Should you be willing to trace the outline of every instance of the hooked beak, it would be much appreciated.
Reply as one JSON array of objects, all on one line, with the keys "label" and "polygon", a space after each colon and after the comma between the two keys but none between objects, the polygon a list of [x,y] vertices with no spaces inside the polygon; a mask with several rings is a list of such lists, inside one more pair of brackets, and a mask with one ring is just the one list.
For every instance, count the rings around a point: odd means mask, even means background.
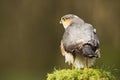
[{"label": "hooked beak", "polygon": [[59,23],[62,24],[62,23],[61,19]]}]

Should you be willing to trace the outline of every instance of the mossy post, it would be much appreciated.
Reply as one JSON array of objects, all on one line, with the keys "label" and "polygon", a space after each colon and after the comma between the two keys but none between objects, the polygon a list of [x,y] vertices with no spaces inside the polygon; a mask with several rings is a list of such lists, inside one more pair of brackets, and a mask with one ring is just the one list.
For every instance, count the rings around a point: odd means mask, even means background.
[{"label": "mossy post", "polygon": [[78,70],[74,69],[75,70],[68,69],[56,70],[55,69],[53,73],[48,73],[47,78],[47,80],[116,80],[114,76],[109,72],[103,70],[97,69],[93,69],[89,68],[89,69]]}]

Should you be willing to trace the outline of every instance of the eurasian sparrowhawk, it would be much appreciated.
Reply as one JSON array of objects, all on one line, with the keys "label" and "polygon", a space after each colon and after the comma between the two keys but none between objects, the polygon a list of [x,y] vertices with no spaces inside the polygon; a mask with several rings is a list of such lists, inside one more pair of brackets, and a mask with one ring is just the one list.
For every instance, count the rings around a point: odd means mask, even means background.
[{"label": "eurasian sparrowhawk", "polygon": [[63,37],[61,41],[61,47],[60,45],[61,49],[62,55],[65,56],[65,62],[69,63],[67,64],[72,64],[76,69],[85,68],[87,68],[93,65],[95,59],[100,57],[100,55],[99,40],[96,34],[96,30],[91,24],[85,23],[82,19],[75,15],[71,14],[66,14],[68,15],[63,16],[60,21],[61,25],[62,23],[64,28],[65,28],[65,33],[64,31]]}]

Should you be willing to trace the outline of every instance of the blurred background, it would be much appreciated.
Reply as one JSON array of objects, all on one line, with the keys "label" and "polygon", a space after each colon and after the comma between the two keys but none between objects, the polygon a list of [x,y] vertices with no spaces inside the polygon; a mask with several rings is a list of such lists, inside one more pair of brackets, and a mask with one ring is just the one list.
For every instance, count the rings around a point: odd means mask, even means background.
[{"label": "blurred background", "polygon": [[62,39],[63,31],[64,33],[64,28],[59,23],[61,17],[66,14],[70,13],[75,14],[82,18],[85,22],[90,23],[97,29],[97,33],[99,37],[101,45],[101,58],[96,60],[96,61],[95,65],[99,66],[103,65],[112,66],[114,65],[116,68],[120,67],[120,42],[119,44],[120,38],[120,1],[118,0],[0,0],[0,80],[44,80],[46,79],[46,75],[54,70],[54,68],[69,68],[67,64],[64,63],[64,57],[61,55],[59,45],[60,47],[60,40]]}]

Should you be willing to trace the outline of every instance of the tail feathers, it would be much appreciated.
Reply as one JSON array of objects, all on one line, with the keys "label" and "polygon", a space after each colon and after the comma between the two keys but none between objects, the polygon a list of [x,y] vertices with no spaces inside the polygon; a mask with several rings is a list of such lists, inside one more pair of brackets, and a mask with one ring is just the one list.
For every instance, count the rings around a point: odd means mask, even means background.
[{"label": "tail feathers", "polygon": [[93,46],[87,44],[82,47],[82,52],[83,56],[91,58],[95,57],[98,58],[100,56],[96,53],[95,52],[92,47]]}]

